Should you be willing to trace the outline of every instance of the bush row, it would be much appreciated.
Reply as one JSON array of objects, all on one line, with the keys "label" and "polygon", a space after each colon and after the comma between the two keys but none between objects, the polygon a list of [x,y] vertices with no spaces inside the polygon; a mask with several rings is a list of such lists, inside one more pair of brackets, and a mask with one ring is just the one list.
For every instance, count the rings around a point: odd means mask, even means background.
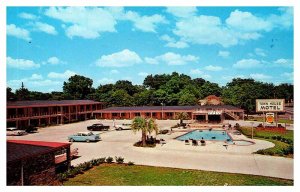
[{"label": "bush row", "polygon": [[[60,182],[66,181],[68,178],[72,178],[79,174],[83,174],[86,171],[94,167],[104,163],[113,163],[114,158],[112,157],[105,157],[101,158],[93,159],[87,162],[81,163],[76,166],[71,166],[71,168],[66,171],[67,172],[57,174],[57,177]],[[117,157],[116,155],[115,160],[115,162],[119,164],[125,163],[124,162],[124,158],[122,157]],[[135,163],[130,161],[126,164],[130,166],[131,166]]]},{"label": "bush row", "polygon": [[269,155],[273,156],[274,155],[285,156],[294,154],[294,149],[293,145],[289,145],[288,147],[277,151],[267,150],[259,150],[255,153],[265,155]]}]

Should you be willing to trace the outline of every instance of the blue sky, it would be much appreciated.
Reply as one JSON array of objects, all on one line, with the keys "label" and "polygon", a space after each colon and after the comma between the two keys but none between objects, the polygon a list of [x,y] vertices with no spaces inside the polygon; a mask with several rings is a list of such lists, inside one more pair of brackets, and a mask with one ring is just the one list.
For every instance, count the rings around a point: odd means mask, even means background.
[{"label": "blue sky", "polygon": [[46,92],[53,91],[62,91],[63,82],[73,75],[77,74],[92,78],[94,82],[93,86],[97,87],[101,84],[113,83],[118,80],[129,80],[136,84],[141,84],[146,75],[168,73],[175,71],[189,75],[193,78],[201,77],[212,82],[224,85],[234,77],[253,78],[257,80],[276,84],[283,83],[293,83],[293,9],[288,7],[7,7],[7,56],[6,60],[7,72],[7,85],[14,90],[19,88],[22,81],[29,90]]}]

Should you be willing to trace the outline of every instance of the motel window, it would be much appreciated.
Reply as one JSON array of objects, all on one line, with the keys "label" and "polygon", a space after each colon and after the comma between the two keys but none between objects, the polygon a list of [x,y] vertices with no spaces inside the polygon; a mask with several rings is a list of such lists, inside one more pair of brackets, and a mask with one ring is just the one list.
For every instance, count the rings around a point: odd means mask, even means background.
[{"label": "motel window", "polygon": [[153,114],[152,112],[152,116],[154,116],[154,117],[158,115],[154,112]]},{"label": "motel window", "polygon": [[140,116],[140,113],[134,113],[135,116]]},{"label": "motel window", "polygon": [[150,113],[146,113],[146,116],[151,116],[151,114]]},{"label": "motel window", "polygon": [[121,113],[121,116],[124,117],[125,115],[125,113]]},{"label": "motel window", "polygon": [[118,113],[112,113],[113,118],[114,117],[118,116]]}]

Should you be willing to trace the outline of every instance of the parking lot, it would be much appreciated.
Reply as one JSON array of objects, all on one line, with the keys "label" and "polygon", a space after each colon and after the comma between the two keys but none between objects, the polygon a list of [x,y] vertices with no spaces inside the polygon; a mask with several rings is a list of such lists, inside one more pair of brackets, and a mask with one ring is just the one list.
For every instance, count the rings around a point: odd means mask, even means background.
[{"label": "parking lot", "polygon": [[[268,148],[274,146],[270,142],[259,140],[252,140],[257,144],[249,146],[237,146],[231,145],[226,148],[219,142],[208,142],[206,146],[197,146],[185,145],[184,142],[173,139],[182,134],[181,130],[175,130],[172,134],[160,135],[157,136],[158,139],[162,138],[166,140],[166,145],[158,145],[154,148],[146,148],[134,147],[133,144],[141,139],[141,133],[138,132],[135,134],[130,130],[117,131],[112,128],[113,120],[88,120],[88,121],[43,128],[39,129],[39,132],[22,136],[7,136],[7,139],[17,139],[43,141],[68,142],[67,137],[70,135],[78,132],[87,131],[86,127],[95,123],[102,123],[105,125],[110,125],[111,129],[108,131],[95,132],[100,134],[102,140],[97,142],[75,142],[71,145],[71,149],[78,148],[79,158],[72,160],[72,166],[92,159],[92,158],[121,156],[125,158],[125,162],[132,161],[136,164],[169,167],[195,169],[226,172],[240,173],[261,175],[292,179],[293,177],[293,159],[278,157],[265,156],[252,154],[252,152],[262,148]],[[174,120],[167,120],[163,121],[156,121],[161,129],[166,129],[179,122]],[[116,121],[116,124],[123,123],[130,123],[130,119],[126,121]],[[276,166],[276,169],[271,168]]]}]

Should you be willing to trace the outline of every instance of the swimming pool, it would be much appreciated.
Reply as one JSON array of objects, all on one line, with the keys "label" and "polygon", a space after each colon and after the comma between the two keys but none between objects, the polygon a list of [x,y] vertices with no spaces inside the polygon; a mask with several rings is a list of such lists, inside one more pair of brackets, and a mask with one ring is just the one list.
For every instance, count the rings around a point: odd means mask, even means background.
[{"label": "swimming pool", "polygon": [[217,130],[194,130],[196,131],[192,131],[176,138],[177,140],[181,140],[182,141],[192,139],[197,140],[201,140],[202,138],[205,140],[225,141],[227,141],[228,143],[232,143],[233,142],[231,138],[226,132],[227,131]]}]

